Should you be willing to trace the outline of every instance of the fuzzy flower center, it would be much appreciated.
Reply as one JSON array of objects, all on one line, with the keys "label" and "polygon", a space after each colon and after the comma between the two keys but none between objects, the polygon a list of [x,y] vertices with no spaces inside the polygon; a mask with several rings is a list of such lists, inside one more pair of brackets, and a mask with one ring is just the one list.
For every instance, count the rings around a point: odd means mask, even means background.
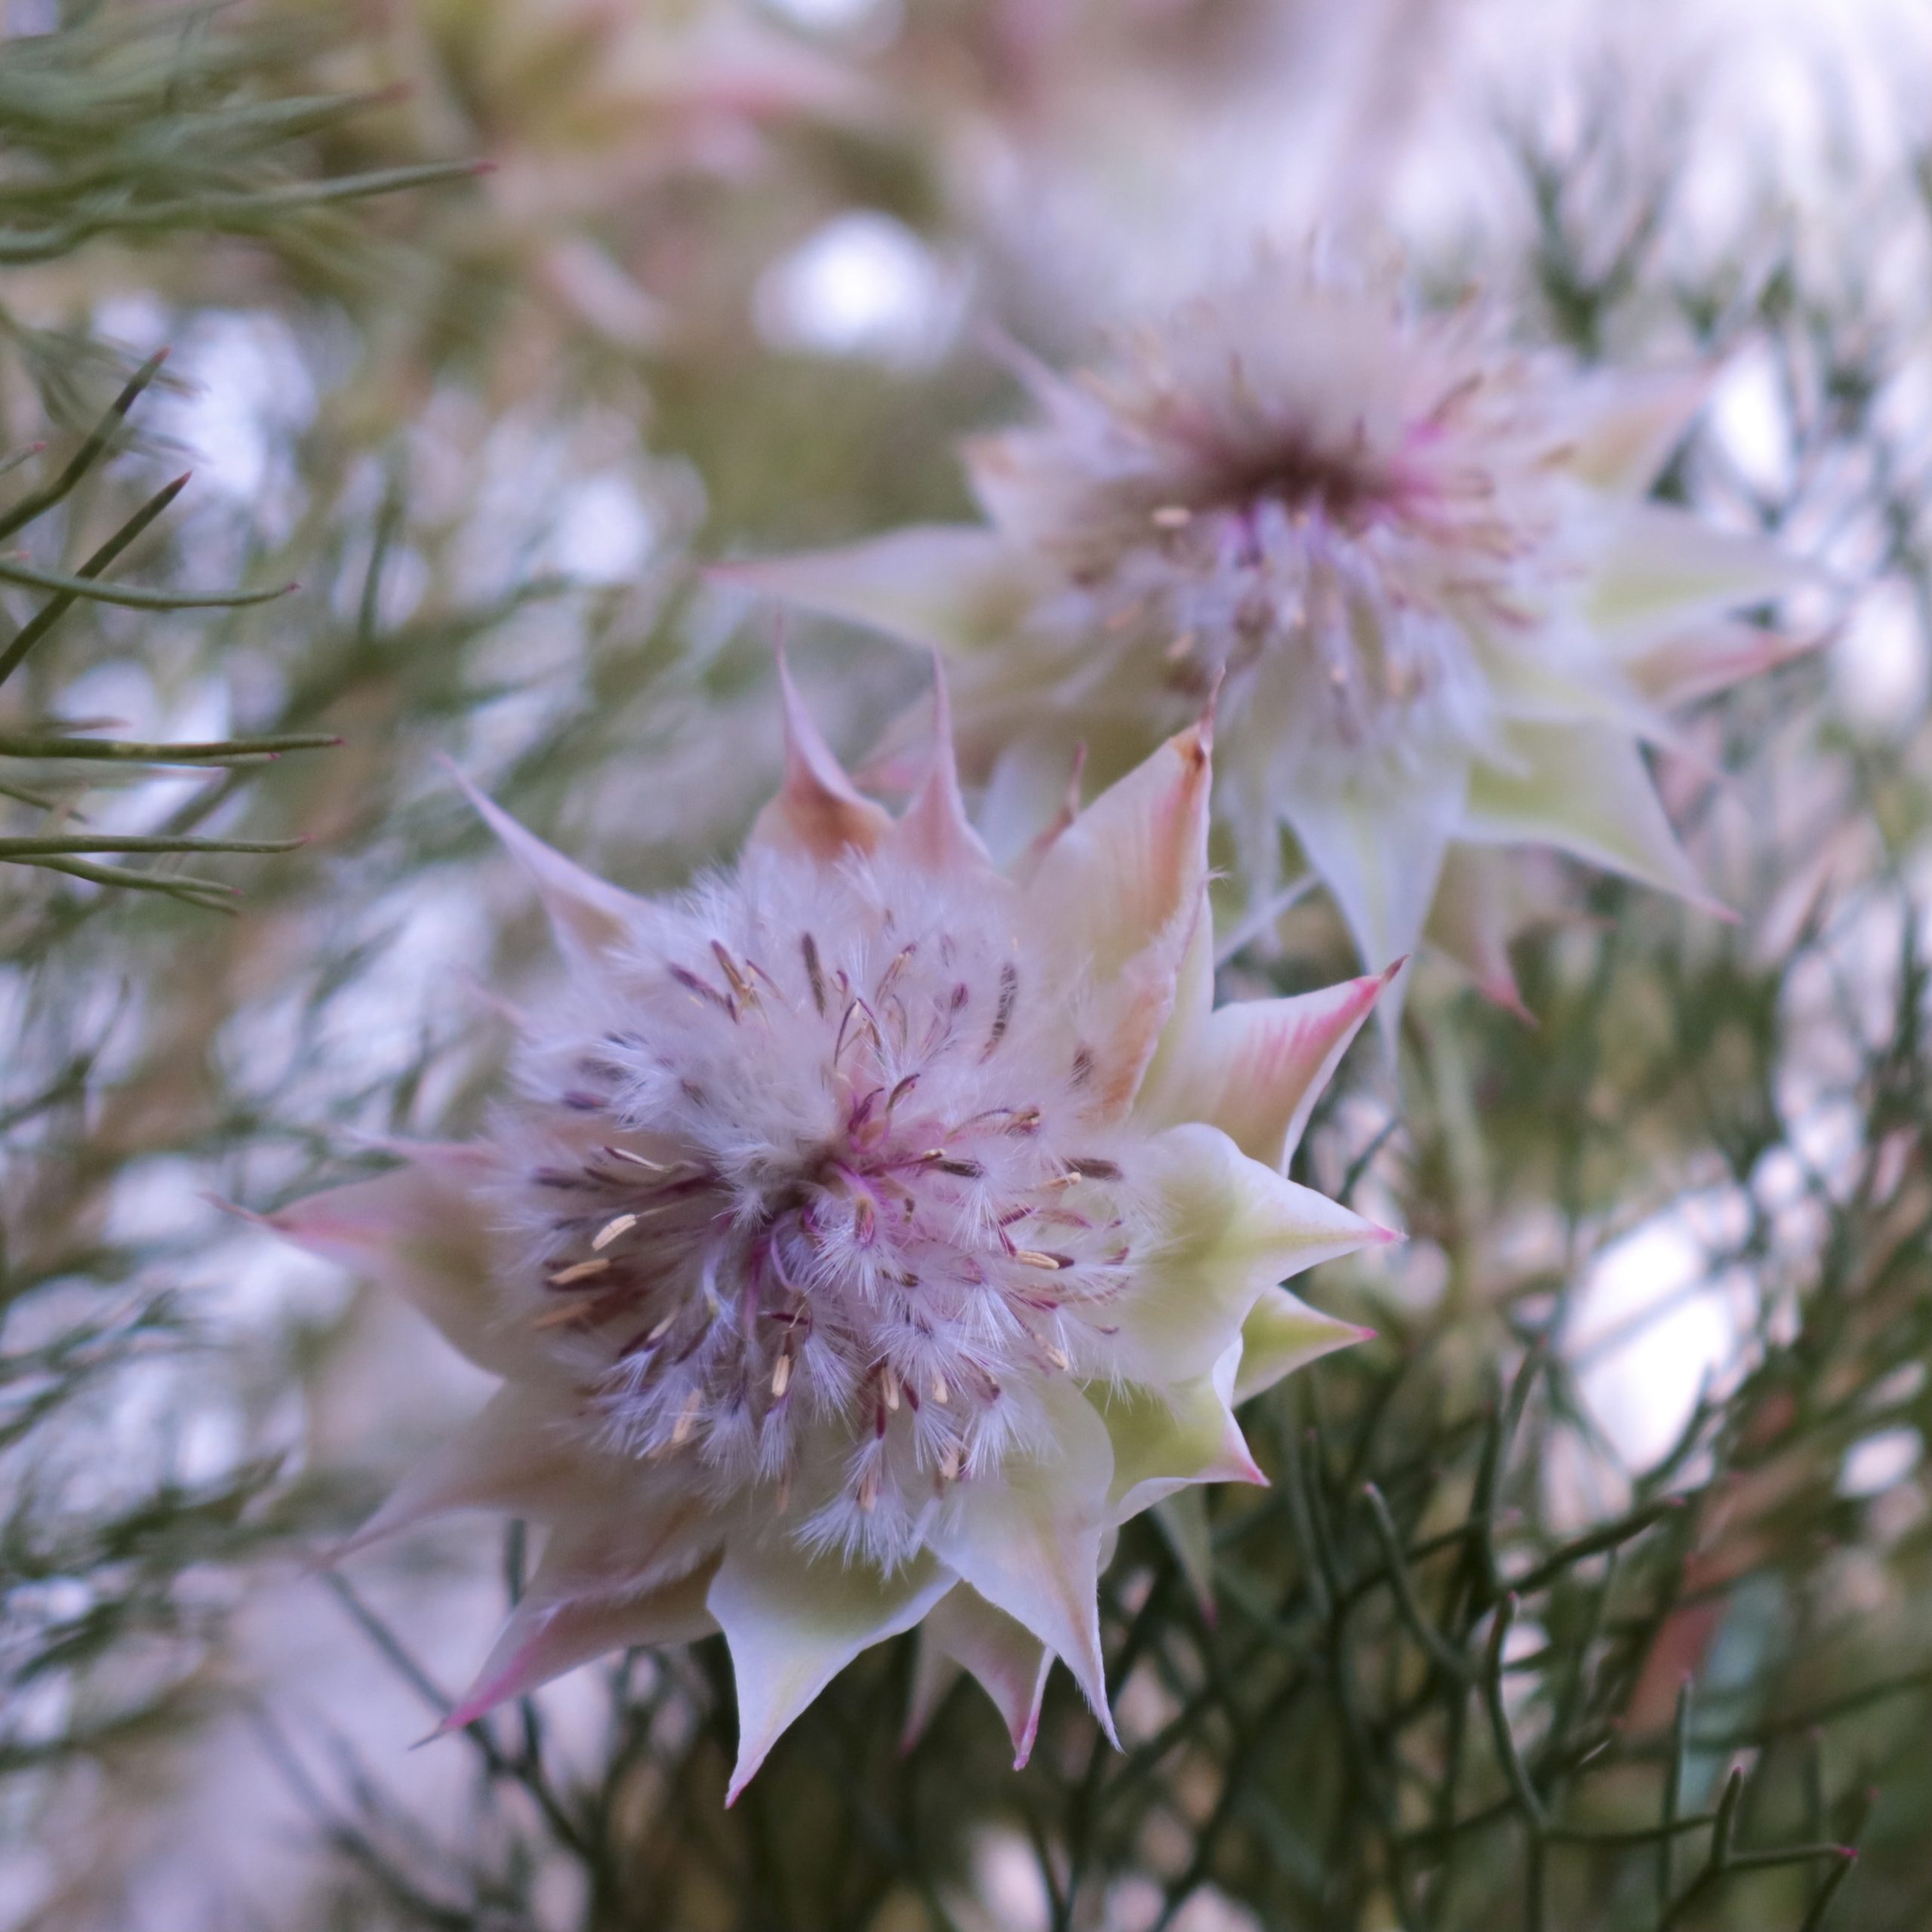
[{"label": "fuzzy flower center", "polygon": [[1552,580],[1561,437],[1532,365],[1489,344],[1468,317],[1404,319],[1368,297],[1268,276],[1223,303],[1200,304],[1131,365],[1087,388],[1048,426],[992,440],[980,459],[995,516],[1057,559],[1084,608],[1072,614],[1109,660],[1193,706],[1218,681],[1266,709],[1270,728],[1296,757],[1395,749],[1438,734],[1470,741],[1484,731],[1487,695],[1470,634],[1518,635],[1538,621]]},{"label": "fuzzy flower center", "polygon": [[1067,1000],[1012,937],[998,902],[935,904],[931,883],[881,878],[818,878],[817,904],[798,905],[794,883],[720,888],[696,909],[685,946],[617,975],[598,998],[595,1027],[552,1044],[537,1063],[538,1111],[570,1155],[527,1169],[540,1330],[568,1353],[607,1440],[641,1457],[688,1455],[711,1473],[721,1495],[765,1487],[772,1507],[797,1515],[805,1539],[895,1558],[916,1546],[920,1522],[954,1483],[988,1473],[1044,1431],[1032,1394],[1046,1379],[1097,1369],[1134,1239],[1120,1134],[1094,1121],[1085,1092],[1092,1062],[1069,1028]]}]

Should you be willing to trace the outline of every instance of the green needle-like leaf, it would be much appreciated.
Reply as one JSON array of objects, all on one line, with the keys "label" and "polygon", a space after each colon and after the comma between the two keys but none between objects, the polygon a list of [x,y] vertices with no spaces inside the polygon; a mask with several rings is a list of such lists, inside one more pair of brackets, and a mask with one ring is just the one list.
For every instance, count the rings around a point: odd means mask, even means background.
[{"label": "green needle-like leaf", "polygon": [[0,580],[124,608],[154,611],[230,608],[260,605],[285,596],[300,587],[294,583],[259,591],[226,592],[173,592],[110,583],[97,583],[83,577],[36,568],[13,558],[0,558]]}]

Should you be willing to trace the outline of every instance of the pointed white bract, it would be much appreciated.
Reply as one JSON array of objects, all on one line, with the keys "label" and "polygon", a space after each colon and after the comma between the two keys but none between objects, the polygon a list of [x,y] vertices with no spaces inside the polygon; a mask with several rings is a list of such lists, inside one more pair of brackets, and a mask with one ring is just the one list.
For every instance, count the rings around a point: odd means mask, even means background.
[{"label": "pointed white bract", "polygon": [[[1586,378],[1554,356],[1517,350],[1477,303],[1437,315],[1411,312],[1391,290],[1318,277],[1297,263],[1269,257],[1241,284],[1185,309],[1164,332],[1140,334],[1115,365],[1071,383],[1029,365],[1040,419],[972,446],[968,461],[989,528],[909,529],[836,551],[734,567],[738,580],[823,614],[878,626],[946,652],[954,669],[962,757],[1004,798],[1037,766],[1046,782],[1075,740],[1111,777],[1220,690],[1219,798],[1256,903],[1275,888],[1287,840],[1326,884],[1371,967],[1412,949],[1437,915],[1462,929],[1481,913],[1438,906],[1438,888],[1457,841],[1542,844],[1691,897],[1697,883],[1651,790],[1640,746],[1669,740],[1659,704],[1704,692],[1775,660],[1786,645],[1724,614],[1774,598],[1801,574],[1775,548],[1644,497],[1708,389],[1704,371]],[[1589,756],[1546,755],[1575,738]]]},{"label": "pointed white bract", "polygon": [[1204,727],[1186,729],[1029,857],[1023,884],[1000,874],[963,816],[942,689],[928,773],[898,820],[854,788],[787,686],[787,775],[735,871],[667,903],[606,888],[488,808],[552,912],[570,983],[524,1024],[517,1097],[476,1146],[425,1149],[392,1173],[299,1203],[273,1219],[285,1234],[395,1285],[504,1386],[486,1411],[371,1527],[383,1534],[444,1510],[494,1506],[548,1530],[542,1565],[456,1723],[610,1647],[722,1630],[735,1662],[742,1721],[734,1795],[786,1727],[854,1656],[945,1605],[944,1651],[986,1681],[1024,1754],[1047,1658],[1066,1663],[1111,1734],[1096,1587],[1119,1522],[1192,1484],[1260,1480],[1232,1414],[1250,1321],[1257,1324],[1254,1386],[1362,1334],[1288,1297],[1281,1278],[1388,1237],[1283,1173],[1309,1107],[1385,982],[1215,1013],[1206,900],[1209,749]]}]

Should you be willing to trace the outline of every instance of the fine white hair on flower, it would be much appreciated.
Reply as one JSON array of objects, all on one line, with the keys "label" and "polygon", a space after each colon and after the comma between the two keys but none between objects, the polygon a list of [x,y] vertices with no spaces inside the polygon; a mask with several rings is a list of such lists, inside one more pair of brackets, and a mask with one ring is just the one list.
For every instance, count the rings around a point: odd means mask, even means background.
[{"label": "fine white hair on flower", "polygon": [[1252,288],[1189,305],[1164,334],[1142,336],[1116,371],[1079,386],[1032,372],[1044,423],[983,440],[972,457],[978,491],[1003,527],[1024,530],[1070,587],[1074,629],[1098,632],[1103,657],[1186,703],[1225,684],[1232,715],[1251,694],[1278,706],[1281,757],[1346,770],[1367,755],[1411,758],[1440,738],[1478,746],[1493,728],[1488,694],[1469,634],[1481,625],[1507,633],[1532,624],[1539,579],[1576,568],[1555,551],[1566,427],[1547,410],[1535,365],[1497,342],[1491,320],[1472,306],[1440,317],[1407,318],[1392,301],[1315,282],[1294,289],[1293,312],[1258,328],[1256,309],[1280,301],[1280,291]]},{"label": "fine white hair on flower", "polygon": [[727,574],[780,597],[941,649],[955,664],[963,757],[999,823],[1037,821],[1058,794],[1077,743],[1102,780],[1124,770],[1217,688],[1223,694],[1219,798],[1254,903],[1263,907],[1289,865],[1321,878],[1370,962],[1409,951],[1426,934],[1500,998],[1515,998],[1503,945],[1506,902],[1490,851],[1513,844],[1545,844],[1693,899],[1703,893],[1651,785],[1642,747],[1673,743],[1667,709],[1777,662],[1793,647],[1726,614],[1775,598],[1800,573],[1765,540],[1713,528],[1646,493],[1703,399],[1711,372],[1696,368],[1610,377],[1511,341],[1497,312],[1474,297],[1439,312],[1411,301],[1388,277],[1349,277],[1269,252],[1244,277],[1185,305],[1165,326],[1134,331],[1105,365],[1071,380],[1019,358],[1037,420],[970,445],[967,463],[987,525],[913,528],[838,550],[730,566]]},{"label": "fine white hair on flower", "polygon": [[[1032,940],[991,875],[942,884],[923,869],[886,855],[808,869],[762,852],[663,918],[646,943],[614,953],[579,997],[570,1023],[528,1043],[524,1107],[506,1112],[498,1131],[507,1212],[528,1243],[522,1279],[542,1333],[583,1380],[612,1447],[651,1458],[685,1446],[722,1499],[758,1482],[796,1488],[802,1463],[839,1472],[800,1526],[803,1536],[897,1565],[919,1548],[923,1524],[952,1481],[997,1474],[1009,1451],[1036,1445],[1046,1426],[1028,1398],[1039,1376],[1107,1375],[1110,1316],[1145,1230],[1122,1163],[1131,1152],[1088,1100],[1094,1062],[1081,1041],[1080,991]],[[580,1154],[560,1160],[554,1122],[566,1114],[592,1131]]]},{"label": "fine white hair on flower", "polygon": [[1280,1281],[1388,1235],[1284,1176],[1309,1109],[1391,976],[1215,1011],[1206,893],[1209,741],[1204,723],[1183,731],[1001,875],[963,815],[943,695],[925,780],[897,820],[852,788],[786,681],[788,774],[735,866],[669,903],[642,901],[582,872],[478,795],[475,801],[543,894],[566,961],[565,985],[524,1021],[514,1089],[478,1143],[411,1149],[401,1168],[297,1204],[273,1219],[290,1238],[374,1273],[409,1297],[503,1387],[472,1426],[391,1500],[358,1543],[444,1509],[487,1504],[537,1520],[549,1534],[539,1572],[452,1725],[608,1649],[724,1631],[738,1679],[743,1735],[734,1793],[786,1725],[857,1651],[934,1614],[928,1646],[972,1669],[998,1700],[1024,1758],[1048,1658],[1065,1660],[1109,1728],[1095,1593],[1118,1524],[1202,1482],[1260,1480],[1232,1404],[1363,1332],[1304,1306]]}]

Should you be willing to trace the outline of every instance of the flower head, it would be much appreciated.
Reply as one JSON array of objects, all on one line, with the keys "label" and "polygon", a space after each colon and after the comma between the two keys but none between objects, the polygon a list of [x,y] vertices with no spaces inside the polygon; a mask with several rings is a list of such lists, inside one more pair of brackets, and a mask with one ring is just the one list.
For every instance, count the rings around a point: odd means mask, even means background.
[{"label": "flower head", "polygon": [[788,690],[789,771],[736,869],[666,905],[637,900],[581,872],[479,798],[479,807],[537,880],[570,967],[566,995],[526,1027],[517,1097],[478,1144],[414,1149],[395,1171],[300,1202],[275,1219],[290,1238],[383,1276],[504,1386],[465,1435],[391,1500],[365,1536],[452,1507],[488,1504],[542,1521],[549,1539],[534,1584],[453,1724],[608,1649],[724,1630],[739,1682],[743,1743],[735,1792],[783,1729],[851,1656],[943,1607],[931,1642],[974,1669],[1001,1703],[1023,1758],[1048,1658],[1064,1659],[1106,1722],[1095,1587],[1118,1524],[1192,1483],[1257,1480],[1231,1403],[1361,1332],[1306,1309],[1280,1279],[1386,1235],[1284,1175],[1309,1107],[1389,977],[1213,1012],[1204,887],[1209,749],[1204,727],[1187,730],[1035,849],[1018,883],[996,872],[961,812],[944,711],[925,784],[898,820],[853,789]]},{"label": "flower head", "polygon": [[[1795,573],[1776,551],[1642,496],[1704,392],[1701,375],[1607,383],[1509,346],[1481,306],[1418,315],[1385,291],[1324,279],[1270,257],[1247,281],[1137,339],[1115,366],[1075,382],[1030,369],[1041,420],[973,445],[969,467],[991,528],[911,529],[844,550],[744,566],[749,582],[833,614],[872,622],[953,654],[966,756],[1002,802],[1034,811],[1083,742],[1106,776],[1221,690],[1221,804],[1258,903],[1278,884],[1284,830],[1334,897],[1366,958],[1407,952],[1422,935],[1452,844],[1545,843],[1689,897],[1700,891],[1651,787],[1641,746],[1671,739],[1663,707],[1772,661],[1787,646],[1721,616],[1786,588]],[[1444,906],[1432,935],[1451,944],[1469,924],[1466,906]]]}]

